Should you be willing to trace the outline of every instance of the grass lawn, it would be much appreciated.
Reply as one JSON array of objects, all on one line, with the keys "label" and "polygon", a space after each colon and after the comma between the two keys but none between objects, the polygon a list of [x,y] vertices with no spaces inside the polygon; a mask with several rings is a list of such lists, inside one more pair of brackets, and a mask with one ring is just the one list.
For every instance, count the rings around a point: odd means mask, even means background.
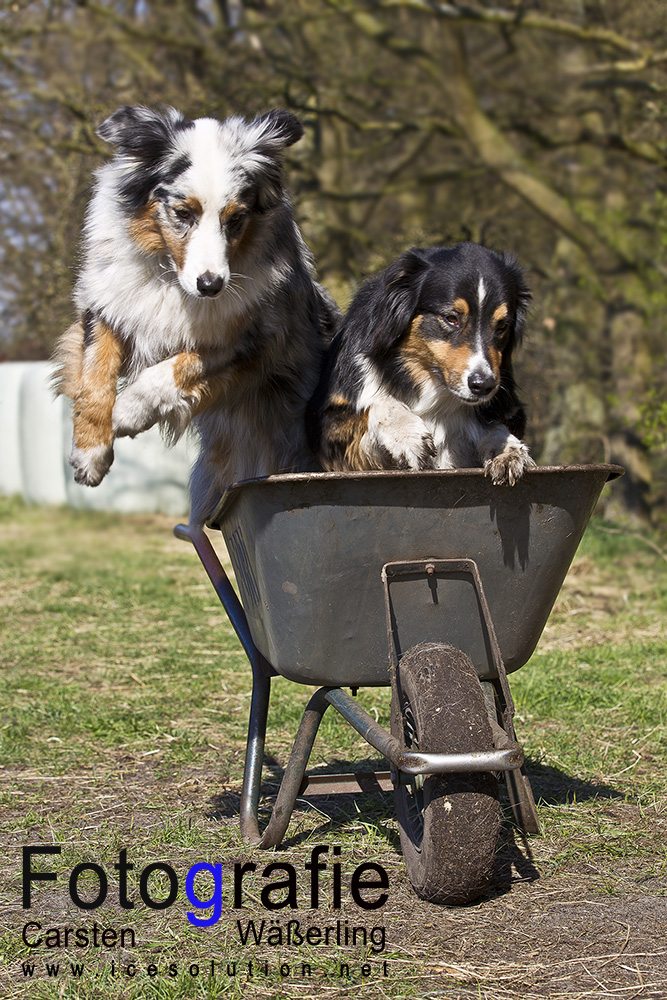
[{"label": "grass lawn", "polygon": [[[0,994],[7,998],[109,998],[236,997],[501,998],[666,997],[667,991],[667,561],[653,541],[592,521],[532,662],[511,677],[518,735],[525,747],[544,835],[524,841],[506,815],[492,887],[481,901],[463,908],[439,908],[415,898],[404,873],[391,794],[301,801],[280,852],[252,852],[240,839],[237,820],[250,692],[250,668],[192,549],[172,536],[170,519],[28,507],[0,497],[1,689],[0,696]],[[279,678],[272,689],[264,791],[269,805],[309,691]],[[224,900],[218,922],[197,928],[187,920],[186,872],[198,862],[216,863]],[[237,922],[253,920],[337,928],[342,943],[241,943]],[[369,746],[331,712],[325,716],[312,762],[367,760]],[[389,873],[389,898],[382,910],[362,910],[347,889],[355,867],[373,860]],[[100,865],[108,879],[107,899],[93,910],[74,906],[67,887],[72,868],[85,862]],[[267,910],[262,869],[273,862],[293,864],[298,876],[298,909]],[[56,882],[33,881],[31,910],[22,908],[22,848],[27,845],[57,845],[61,854],[33,859],[33,868],[58,873]],[[46,947],[68,928],[92,930],[94,924],[130,938],[84,947]],[[318,910],[311,910],[305,864],[318,843],[331,849]],[[389,692],[370,689],[359,694],[363,707],[388,724]],[[142,877],[145,866],[158,863],[173,868],[178,885],[174,904],[159,910],[142,902],[140,890],[156,903],[173,889],[164,867]],[[234,865],[248,862],[258,867],[244,879],[243,909],[233,909]],[[334,844],[341,847],[342,903],[333,909],[331,873]],[[75,883],[83,902],[96,899],[101,879],[85,869]],[[202,899],[211,892],[211,875],[202,872],[195,884]],[[31,949],[21,939],[27,921],[35,922],[27,938],[43,943]],[[122,849],[133,869],[116,869]],[[356,944],[343,939],[357,929]]]}]

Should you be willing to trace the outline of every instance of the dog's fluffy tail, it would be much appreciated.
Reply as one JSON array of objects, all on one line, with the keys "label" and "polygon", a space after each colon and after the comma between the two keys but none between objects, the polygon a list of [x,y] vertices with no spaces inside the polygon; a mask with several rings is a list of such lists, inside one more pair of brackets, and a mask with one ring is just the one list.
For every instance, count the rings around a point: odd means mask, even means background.
[{"label": "dog's fluffy tail", "polygon": [[79,394],[82,376],[84,337],[83,322],[77,321],[59,338],[52,357],[55,367],[50,379],[51,385],[56,395],[63,394],[73,399]]}]

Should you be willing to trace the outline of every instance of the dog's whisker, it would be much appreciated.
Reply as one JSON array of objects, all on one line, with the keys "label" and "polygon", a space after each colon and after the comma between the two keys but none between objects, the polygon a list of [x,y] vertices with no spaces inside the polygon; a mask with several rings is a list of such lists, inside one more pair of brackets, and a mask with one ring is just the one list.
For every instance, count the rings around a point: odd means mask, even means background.
[{"label": "dog's whisker", "polygon": [[241,302],[242,300],[242,296],[239,289],[235,288],[231,281],[227,286],[227,293],[231,295],[236,301]]}]

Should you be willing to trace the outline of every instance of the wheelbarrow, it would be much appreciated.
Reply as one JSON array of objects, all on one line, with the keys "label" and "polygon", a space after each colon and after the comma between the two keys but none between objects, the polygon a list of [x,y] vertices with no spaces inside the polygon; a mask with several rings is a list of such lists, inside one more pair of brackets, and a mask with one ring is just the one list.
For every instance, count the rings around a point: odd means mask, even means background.
[{"label": "wheelbarrow", "polygon": [[[508,675],[526,663],[534,650],[604,484],[624,473],[620,467],[605,465],[534,468],[512,488],[495,486],[478,470],[294,474],[242,482],[227,489],[208,527],[222,530],[240,594],[240,601],[203,529],[178,524],[174,533],[194,545],[250,661],[253,683],[240,814],[242,836],[260,848],[276,847],[283,839],[299,794],[393,788],[406,871],[417,894],[434,902],[456,904],[475,899],[489,883],[501,820],[497,781],[503,774],[516,823],[524,833],[539,833],[537,812],[515,733]],[[258,811],[271,678],[276,675],[317,688],[305,708],[268,825],[260,834]],[[319,724],[330,705],[390,763],[390,770],[362,775],[308,775],[306,771]],[[354,701],[358,687],[392,685],[390,732]]]}]

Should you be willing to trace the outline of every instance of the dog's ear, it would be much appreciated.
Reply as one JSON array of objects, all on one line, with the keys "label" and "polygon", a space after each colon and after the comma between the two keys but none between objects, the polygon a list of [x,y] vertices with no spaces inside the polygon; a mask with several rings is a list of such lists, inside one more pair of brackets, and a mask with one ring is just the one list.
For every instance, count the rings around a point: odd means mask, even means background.
[{"label": "dog's ear", "polygon": [[258,212],[265,212],[275,207],[283,196],[281,151],[297,142],[304,134],[303,124],[291,113],[285,110],[275,109],[253,120],[248,127],[252,138],[251,161],[255,164],[251,172],[255,185],[255,206]]},{"label": "dog's ear", "polygon": [[275,154],[284,148],[292,145],[299,141],[304,135],[304,127],[300,120],[291,112],[280,109],[273,109],[267,113],[257,118],[251,124],[251,128],[261,129],[261,136],[258,143],[263,152]]},{"label": "dog's ear", "polygon": [[503,254],[503,259],[509,273],[514,292],[514,320],[510,345],[520,342],[525,330],[530,302],[532,297],[523,269],[513,255]]},{"label": "dog's ear", "polygon": [[145,207],[151,193],[161,179],[166,165],[175,149],[175,135],[177,130],[189,128],[193,124],[173,108],[169,108],[163,113],[141,106],[125,106],[120,108],[101,124],[97,133],[115,148],[117,153],[135,162],[136,168],[126,172],[120,183],[120,192],[123,202],[133,212]]},{"label": "dog's ear", "polygon": [[116,111],[100,125],[97,134],[113,146],[118,153],[135,158],[149,165],[163,158],[172,146],[175,132],[178,127],[187,127],[187,121],[179,112],[172,108],[167,108],[164,113],[142,106],[123,106]]},{"label": "dog's ear", "polygon": [[425,275],[429,269],[429,264],[418,248],[412,248],[401,255],[389,266],[382,276],[380,285],[377,290],[378,298],[376,305],[370,349],[371,354],[381,354],[391,349],[405,331],[413,317],[417,308]]}]

